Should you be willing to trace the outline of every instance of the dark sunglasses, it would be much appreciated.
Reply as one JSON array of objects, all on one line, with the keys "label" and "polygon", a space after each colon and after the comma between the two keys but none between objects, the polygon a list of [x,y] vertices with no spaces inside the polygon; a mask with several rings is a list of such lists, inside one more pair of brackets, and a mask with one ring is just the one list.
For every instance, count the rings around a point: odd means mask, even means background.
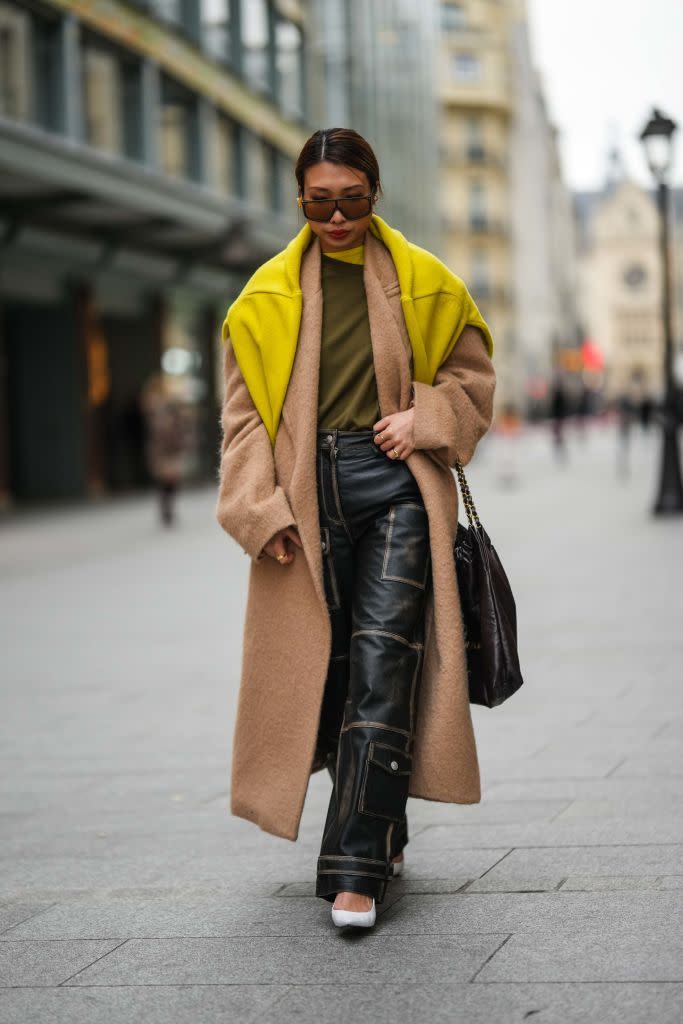
[{"label": "dark sunglasses", "polygon": [[318,222],[330,221],[337,208],[346,219],[355,220],[368,215],[372,209],[372,194],[364,196],[357,196],[338,198],[313,199],[305,200],[298,196],[298,205],[303,208],[305,218]]}]

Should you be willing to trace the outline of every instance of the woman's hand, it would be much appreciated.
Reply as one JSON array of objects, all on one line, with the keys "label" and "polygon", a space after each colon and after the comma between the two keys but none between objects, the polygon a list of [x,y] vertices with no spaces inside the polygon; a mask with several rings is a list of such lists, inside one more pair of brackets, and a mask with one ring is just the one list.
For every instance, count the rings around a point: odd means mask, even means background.
[{"label": "woman's hand", "polygon": [[[282,565],[290,564],[295,559],[295,555],[292,545],[304,548],[299,535],[298,530],[295,526],[289,526],[275,533],[263,548],[262,552],[268,554]],[[278,559],[278,555],[286,555]]]},{"label": "woman's hand", "polygon": [[[392,460],[407,458],[415,449],[414,442],[414,406],[404,410],[391,414],[373,424],[373,430],[377,431],[374,441],[387,455]],[[395,455],[394,447],[399,454]]]}]

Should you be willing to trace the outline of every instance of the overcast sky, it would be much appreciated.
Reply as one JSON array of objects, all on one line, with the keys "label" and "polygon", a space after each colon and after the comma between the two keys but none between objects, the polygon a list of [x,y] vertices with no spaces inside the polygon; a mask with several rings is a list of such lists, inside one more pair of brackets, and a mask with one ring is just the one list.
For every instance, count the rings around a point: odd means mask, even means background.
[{"label": "overcast sky", "polygon": [[540,73],[551,119],[558,129],[565,180],[572,189],[593,189],[602,187],[606,172],[609,143],[618,142],[629,175],[646,186],[653,185],[638,136],[648,119],[654,104],[680,125],[674,140],[674,157],[671,181],[683,186],[683,0],[528,0],[533,61]]}]

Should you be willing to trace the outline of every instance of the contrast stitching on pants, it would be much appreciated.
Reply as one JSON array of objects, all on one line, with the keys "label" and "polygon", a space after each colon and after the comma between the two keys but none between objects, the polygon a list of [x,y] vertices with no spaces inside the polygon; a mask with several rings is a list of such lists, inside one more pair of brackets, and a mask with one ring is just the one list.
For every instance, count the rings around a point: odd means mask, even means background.
[{"label": "contrast stitching on pants", "polygon": [[393,582],[402,582],[413,586],[419,589],[424,590],[426,587],[426,573],[425,576],[425,582],[421,583],[418,582],[413,579],[396,575],[391,575],[383,573],[381,579]]},{"label": "contrast stitching on pants", "polygon": [[395,507],[392,503],[389,510],[389,524],[385,539],[384,555],[381,576],[384,578],[388,561],[390,545],[390,539],[392,534],[395,517]]},{"label": "contrast stitching on pants", "polygon": [[422,660],[422,651],[418,649],[418,654],[411,684],[409,703],[409,721],[411,736],[412,736],[414,725],[414,699],[417,679]]},{"label": "contrast stitching on pants", "polygon": [[406,645],[415,649],[420,649],[423,647],[423,643],[417,642],[412,642],[406,638],[399,635],[391,631],[372,627],[368,627],[353,631],[351,635],[351,639],[362,634],[376,634],[389,636],[400,641]]},{"label": "contrast stitching on pants", "polygon": [[389,505],[389,525],[385,539],[384,554],[380,577],[385,580],[403,582],[423,590],[426,589],[428,576],[431,548],[429,541],[425,563],[425,569],[422,582],[402,576],[388,574],[387,569],[391,547],[397,505],[419,509],[428,515],[424,506],[413,502],[405,501]]},{"label": "contrast stitching on pants", "polygon": [[359,862],[384,865],[386,861],[377,859],[350,855],[341,855],[321,854],[318,859],[321,860],[325,859],[338,860],[351,860]]},{"label": "contrast stitching on pants", "polygon": [[317,874],[320,875],[337,875],[341,876],[354,875],[373,878],[384,881],[387,877],[386,872],[381,874],[348,869],[339,870],[331,869],[318,869]]},{"label": "contrast stitching on pants", "polygon": [[331,661],[344,660],[348,659],[351,655],[347,652],[342,654],[331,656],[329,660]]},{"label": "contrast stitching on pants", "polygon": [[352,728],[375,728],[398,733],[409,737],[410,733],[406,730],[394,726],[390,726],[383,723],[372,721],[359,721],[355,722],[349,723],[342,727],[340,734]]},{"label": "contrast stitching on pants", "polygon": [[412,755],[409,750],[405,750],[386,743],[382,743],[376,740],[372,740],[369,745],[370,749],[368,756],[368,759],[374,761],[374,754],[375,748],[379,748],[385,750],[393,751],[411,760],[411,767],[407,770],[396,771],[398,775],[410,774],[412,767]]},{"label": "contrast stitching on pants", "polygon": [[337,467],[335,463],[331,463],[331,475],[337,510],[340,517],[339,521],[345,530],[350,540],[353,542],[353,538],[349,528],[345,520],[343,511],[341,505],[341,501],[339,492],[337,472]]},{"label": "contrast stitching on pants", "polygon": [[327,506],[325,480],[324,453],[324,449],[319,449],[319,481],[323,507],[325,515],[328,520],[336,525],[342,525],[341,521],[331,515]]}]

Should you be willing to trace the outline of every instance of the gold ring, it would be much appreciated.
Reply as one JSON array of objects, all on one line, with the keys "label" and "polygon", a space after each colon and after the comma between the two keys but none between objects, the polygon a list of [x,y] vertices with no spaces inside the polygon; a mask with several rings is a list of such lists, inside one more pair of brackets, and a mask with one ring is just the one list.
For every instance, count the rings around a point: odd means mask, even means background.
[{"label": "gold ring", "polygon": [[394,446],[392,449],[392,450],[395,454],[396,457],[399,457],[400,454]]},{"label": "gold ring", "polygon": [[282,561],[283,559],[287,557],[286,554],[278,554],[276,557],[278,561]]},{"label": "gold ring", "polygon": [[378,436],[380,440],[381,441],[385,440],[384,439],[383,433],[380,433]]}]

